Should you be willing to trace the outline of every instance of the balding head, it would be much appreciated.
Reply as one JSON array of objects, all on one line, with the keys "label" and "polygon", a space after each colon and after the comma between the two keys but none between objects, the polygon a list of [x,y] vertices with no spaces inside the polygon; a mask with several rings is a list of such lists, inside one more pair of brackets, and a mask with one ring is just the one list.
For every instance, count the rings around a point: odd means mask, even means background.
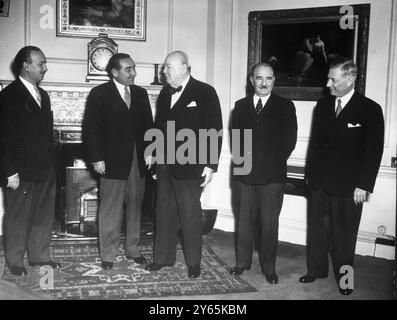
[{"label": "balding head", "polygon": [[168,84],[173,87],[177,87],[182,84],[185,79],[189,76],[191,68],[189,59],[186,53],[179,51],[173,51],[167,55],[166,59],[164,63],[164,68],[163,72],[166,78]]}]

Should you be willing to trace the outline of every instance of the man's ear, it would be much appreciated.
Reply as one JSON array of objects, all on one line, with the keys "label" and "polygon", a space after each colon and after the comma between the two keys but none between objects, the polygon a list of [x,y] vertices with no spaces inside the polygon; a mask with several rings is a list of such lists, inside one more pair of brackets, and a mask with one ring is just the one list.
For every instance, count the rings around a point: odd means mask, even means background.
[{"label": "man's ear", "polygon": [[251,85],[254,86],[254,79],[252,75],[251,74],[250,79]]},{"label": "man's ear", "polygon": [[113,69],[112,67],[111,72],[113,76],[113,78],[116,78],[118,76],[118,72],[114,67]]},{"label": "man's ear", "polygon": [[23,64],[23,68],[27,71],[28,71],[29,63],[26,61],[24,61]]}]

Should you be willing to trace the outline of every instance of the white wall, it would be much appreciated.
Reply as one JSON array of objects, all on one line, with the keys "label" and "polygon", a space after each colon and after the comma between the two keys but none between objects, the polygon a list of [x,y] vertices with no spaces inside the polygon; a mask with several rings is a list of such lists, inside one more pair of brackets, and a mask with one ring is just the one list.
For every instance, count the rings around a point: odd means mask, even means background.
[{"label": "white wall", "polygon": [[[348,4],[371,3],[367,72],[366,95],[377,102],[382,106],[386,121],[385,145],[382,165],[371,201],[364,206],[357,248],[357,253],[364,254],[373,254],[373,241],[378,236],[377,231],[378,226],[386,225],[388,235],[395,235],[396,179],[396,170],[390,167],[391,158],[396,152],[396,127],[397,123],[396,96],[396,69],[394,61],[397,57],[395,46],[395,26],[396,13],[395,4],[392,11],[392,0],[384,1],[354,1]],[[222,88],[221,100],[223,104],[224,120],[228,119],[234,102],[245,95],[245,84],[247,63],[248,41],[248,15],[250,11],[274,10],[342,5],[347,3],[343,1],[325,0],[318,1],[308,0],[296,1],[286,0],[270,1],[256,0],[226,0],[217,2],[217,7],[222,13],[217,12],[216,37],[215,43],[217,44],[215,56],[220,58],[221,67],[215,77],[215,88]],[[303,198],[286,195],[280,219],[280,240],[306,244],[306,202]],[[220,168],[211,189],[213,193],[209,200],[209,206],[220,208],[220,218],[217,222],[216,226],[233,232],[234,227],[230,203],[230,190],[224,188],[228,185],[229,177],[230,155],[228,146],[224,146]],[[294,101],[297,110],[298,126],[298,143],[289,160],[289,164],[304,165],[310,130],[312,112],[315,105],[315,101]],[[385,255],[389,258],[394,258],[394,253],[390,252]],[[227,36],[227,30],[230,30],[230,37]],[[392,25],[392,15],[394,19]]]}]

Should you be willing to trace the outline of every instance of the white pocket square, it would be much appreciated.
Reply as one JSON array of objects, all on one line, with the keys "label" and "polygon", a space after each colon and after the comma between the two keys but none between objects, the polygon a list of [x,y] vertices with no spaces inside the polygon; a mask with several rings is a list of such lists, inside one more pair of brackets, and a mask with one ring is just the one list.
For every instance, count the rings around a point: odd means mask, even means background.
[{"label": "white pocket square", "polygon": [[187,106],[188,107],[197,107],[197,103],[194,101],[190,102]]},{"label": "white pocket square", "polygon": [[361,127],[361,124],[360,123],[354,124],[356,125],[349,123],[348,124],[348,128],[354,128]]}]

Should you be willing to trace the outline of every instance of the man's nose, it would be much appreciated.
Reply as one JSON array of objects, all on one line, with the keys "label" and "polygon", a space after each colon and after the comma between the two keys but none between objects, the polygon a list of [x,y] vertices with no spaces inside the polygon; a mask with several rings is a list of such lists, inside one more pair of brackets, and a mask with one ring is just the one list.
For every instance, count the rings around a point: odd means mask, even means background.
[{"label": "man's nose", "polygon": [[332,85],[332,80],[330,79],[328,80],[327,81],[326,86],[329,87],[333,86]]}]

